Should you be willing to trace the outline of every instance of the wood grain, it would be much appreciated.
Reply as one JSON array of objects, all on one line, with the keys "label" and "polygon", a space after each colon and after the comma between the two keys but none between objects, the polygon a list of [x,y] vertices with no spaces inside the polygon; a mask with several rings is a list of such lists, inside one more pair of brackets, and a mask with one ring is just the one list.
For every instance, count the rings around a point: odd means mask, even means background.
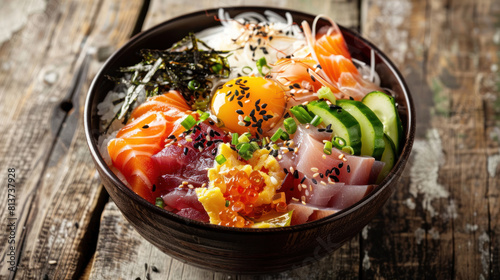
[{"label": "wood grain", "polygon": [[[3,66],[0,76],[1,85],[0,108],[3,118],[0,149],[3,153],[0,163],[2,170],[12,167],[16,168],[17,181],[16,214],[17,219],[16,244],[16,255],[19,260],[15,279],[64,279],[77,277],[92,254],[96,223],[103,206],[104,195],[86,145],[81,122],[84,101],[90,80],[100,67],[100,63],[92,57],[92,42],[96,38],[114,48],[123,43],[131,34],[141,6],[135,1],[49,1],[42,12],[28,17],[28,24],[0,47],[0,60]],[[14,273],[8,270],[8,264],[0,267],[0,278],[14,277]],[[7,236],[2,234],[0,249],[3,257],[7,251]],[[2,206],[1,218],[2,228],[6,228],[7,214]],[[82,78],[79,83],[75,75],[80,72]],[[5,187],[0,192],[3,197],[7,197]],[[6,182],[6,173],[2,172],[2,180]]]},{"label": "wood grain", "polygon": [[[367,1],[364,6],[366,24],[363,28],[363,33],[391,57],[405,74],[417,108],[417,124],[418,138],[415,143],[411,164],[402,180],[394,198],[372,223],[362,246],[370,265],[363,266],[363,278],[385,278],[492,279],[498,279],[498,237],[498,194],[500,185],[497,176],[489,176],[486,168],[488,160],[495,151],[487,146],[498,147],[498,140],[493,141],[487,132],[497,126],[492,113],[497,109],[486,104],[481,86],[496,80],[491,71],[498,62],[498,55],[489,39],[496,30],[494,10],[498,16],[498,4],[488,1]],[[490,98],[497,100],[499,96],[498,89],[492,89]]]}]

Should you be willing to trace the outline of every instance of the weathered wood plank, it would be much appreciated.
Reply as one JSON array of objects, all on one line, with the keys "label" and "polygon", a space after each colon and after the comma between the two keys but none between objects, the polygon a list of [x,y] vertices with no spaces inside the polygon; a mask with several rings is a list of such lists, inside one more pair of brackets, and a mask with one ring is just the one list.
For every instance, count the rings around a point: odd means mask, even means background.
[{"label": "weathered wood plank", "polygon": [[[499,150],[486,148],[499,145],[488,134],[498,128],[495,118],[495,107],[489,108],[481,94],[481,86],[499,80],[490,73],[498,63],[498,54],[489,38],[496,32],[494,11],[498,11],[498,5],[490,1],[367,1],[364,7],[366,23],[363,27],[363,34],[393,58],[406,77],[417,108],[417,136],[411,161],[401,181],[394,197],[371,224],[362,247],[368,262],[363,262],[363,276],[367,278],[426,278],[448,279],[456,277],[462,279],[498,279],[498,256],[498,219],[498,179],[487,174],[488,156],[492,157]],[[497,100],[500,94],[498,88],[490,88],[490,98]]]},{"label": "weathered wood plank", "polygon": [[[0,73],[0,111],[4,117],[0,129],[0,149],[3,154],[0,160],[2,170],[12,167],[16,168],[16,209],[14,215],[17,219],[15,250],[18,261],[16,279],[41,279],[45,277],[52,279],[76,278],[91,255],[95,234],[95,212],[99,215],[105,198],[86,146],[81,121],[84,99],[91,79],[101,65],[93,57],[86,55],[96,38],[114,48],[123,43],[131,34],[141,5],[136,1],[106,1],[48,1],[41,12],[27,16],[29,22],[0,47],[0,59],[2,66]],[[7,199],[1,201],[1,227],[7,228]],[[3,258],[0,274],[1,279],[14,276]],[[6,235],[0,235],[0,251],[4,257],[9,250]],[[86,75],[85,66],[80,83],[73,78],[80,69],[84,60],[90,72]],[[2,188],[0,192],[3,197],[7,198],[7,188]],[[6,181],[7,172],[2,172],[2,181]]]}]

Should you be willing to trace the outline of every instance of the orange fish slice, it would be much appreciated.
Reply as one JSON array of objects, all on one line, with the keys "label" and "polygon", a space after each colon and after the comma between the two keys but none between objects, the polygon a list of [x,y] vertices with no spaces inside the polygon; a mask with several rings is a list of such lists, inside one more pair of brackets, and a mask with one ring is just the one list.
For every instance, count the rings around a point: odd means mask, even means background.
[{"label": "orange fish slice", "polygon": [[133,110],[130,117],[133,119],[137,118],[146,113],[152,111],[157,111],[162,112],[166,115],[172,117],[169,119],[178,119],[178,116],[191,109],[188,105],[182,95],[177,91],[172,90],[167,93],[150,98],[144,103],[139,106]]},{"label": "orange fish slice", "polygon": [[167,130],[171,130],[172,125],[167,122],[162,113],[152,111],[145,114],[129,123],[119,131],[116,138],[111,140],[108,144],[108,152],[111,158],[113,165],[124,175],[132,190],[150,202],[154,203],[153,187],[157,182],[158,173],[152,161],[151,156],[159,152],[164,146],[164,142],[167,135]]}]

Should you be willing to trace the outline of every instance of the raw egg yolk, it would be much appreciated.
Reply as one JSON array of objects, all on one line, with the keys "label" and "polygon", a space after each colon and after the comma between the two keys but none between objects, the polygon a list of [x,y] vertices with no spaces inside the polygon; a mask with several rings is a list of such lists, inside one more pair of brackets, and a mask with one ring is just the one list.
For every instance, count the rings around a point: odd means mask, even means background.
[{"label": "raw egg yolk", "polygon": [[261,77],[240,77],[229,81],[219,87],[212,98],[211,107],[212,112],[224,125],[225,129],[234,132],[242,133],[249,132],[254,135],[257,133],[262,135],[276,125],[282,116],[284,112],[286,104],[284,91],[275,81]]}]

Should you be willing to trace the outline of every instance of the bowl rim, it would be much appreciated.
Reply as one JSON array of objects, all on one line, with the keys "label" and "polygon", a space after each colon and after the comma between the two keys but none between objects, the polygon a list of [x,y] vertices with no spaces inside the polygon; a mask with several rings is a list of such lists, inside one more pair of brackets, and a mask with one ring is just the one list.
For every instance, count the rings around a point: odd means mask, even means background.
[{"label": "bowl rim", "polygon": [[219,9],[240,11],[240,13],[246,10],[262,13],[267,9],[281,14],[290,13],[294,16],[299,16],[314,19],[315,15],[296,10],[273,7],[257,6],[228,6],[201,10],[181,15],[162,22],[133,36],[124,44],[117,49],[104,63],[94,78],[87,93],[84,110],[84,128],[87,144],[95,163],[116,187],[132,200],[156,214],[163,216],[175,222],[209,231],[237,232],[239,234],[267,234],[304,231],[309,229],[323,226],[353,213],[373,200],[398,178],[397,174],[403,170],[412,148],[415,131],[415,111],[411,94],[402,74],[390,59],[377,47],[359,34],[338,24],[343,34],[350,33],[376,53],[382,61],[394,75],[402,90],[403,96],[407,105],[407,127],[405,136],[406,142],[395,165],[391,171],[373,191],[351,206],[331,215],[314,221],[292,226],[273,228],[246,228],[226,227],[202,222],[183,217],[154,205],[131,190],[114,174],[105,162],[99,151],[97,140],[93,137],[91,128],[92,116],[90,111],[93,99],[97,94],[97,82],[113,62],[132,45],[157,30],[176,21],[203,15],[217,15]]}]

